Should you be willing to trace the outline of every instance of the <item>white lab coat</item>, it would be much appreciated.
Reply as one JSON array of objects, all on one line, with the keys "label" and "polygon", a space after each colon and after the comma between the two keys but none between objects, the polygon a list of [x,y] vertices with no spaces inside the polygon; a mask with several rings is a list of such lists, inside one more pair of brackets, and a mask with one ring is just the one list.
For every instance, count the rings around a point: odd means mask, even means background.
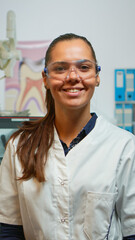
[{"label": "white lab coat", "polygon": [[16,181],[15,178],[21,176],[22,168],[15,153],[18,139],[13,142],[9,142],[8,146],[3,159],[0,171],[0,222],[23,225],[26,240],[101,240],[105,239],[112,240],[121,240],[122,236],[126,236],[135,234],[135,137],[131,134],[107,122],[101,115],[97,120],[94,129],[78,144],[65,156],[63,149],[58,137],[56,130],[55,131],[54,141],[49,153],[47,164],[45,170],[47,181],[44,183],[39,183],[36,179],[32,179],[25,181]]}]

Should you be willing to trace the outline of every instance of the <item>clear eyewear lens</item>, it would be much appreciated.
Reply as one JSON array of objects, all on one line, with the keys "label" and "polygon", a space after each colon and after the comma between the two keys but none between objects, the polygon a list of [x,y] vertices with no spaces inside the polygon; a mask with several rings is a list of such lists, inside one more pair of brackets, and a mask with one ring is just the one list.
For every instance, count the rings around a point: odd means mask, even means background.
[{"label": "clear eyewear lens", "polygon": [[62,80],[62,81],[70,78],[71,71],[72,72],[74,72],[79,80],[83,80],[88,79],[92,77],[96,76],[95,73],[95,68],[97,71],[97,67],[98,67],[96,63],[92,61],[83,59],[83,60],[74,61],[68,62],[56,62],[52,63],[44,70],[46,74],[49,78],[53,78],[57,80]]}]

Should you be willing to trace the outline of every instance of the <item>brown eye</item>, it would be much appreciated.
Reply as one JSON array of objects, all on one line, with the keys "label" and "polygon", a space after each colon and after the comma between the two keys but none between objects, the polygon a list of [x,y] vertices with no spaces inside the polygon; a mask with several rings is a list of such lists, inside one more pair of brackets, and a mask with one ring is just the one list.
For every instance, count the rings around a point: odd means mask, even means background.
[{"label": "brown eye", "polygon": [[56,65],[55,65],[52,67],[52,71],[56,73],[62,73],[66,71],[67,70],[67,66],[63,64],[58,64]]},{"label": "brown eye", "polygon": [[88,71],[92,68],[88,65],[86,64],[85,64],[81,64],[79,67],[80,72],[81,71],[85,71],[83,72]]},{"label": "brown eye", "polygon": [[88,70],[89,68],[90,67],[86,65],[82,65],[81,68],[83,70]]},{"label": "brown eye", "polygon": [[58,67],[57,68],[56,66],[55,71],[60,72],[64,71],[65,70],[64,67],[60,66]]}]

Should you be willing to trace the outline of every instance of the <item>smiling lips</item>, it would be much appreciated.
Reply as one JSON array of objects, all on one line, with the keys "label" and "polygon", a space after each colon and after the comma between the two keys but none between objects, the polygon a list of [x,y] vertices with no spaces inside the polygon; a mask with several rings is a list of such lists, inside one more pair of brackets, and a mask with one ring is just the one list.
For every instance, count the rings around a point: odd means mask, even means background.
[{"label": "smiling lips", "polygon": [[64,91],[74,93],[81,91],[83,89],[72,88],[74,89],[64,89]]}]

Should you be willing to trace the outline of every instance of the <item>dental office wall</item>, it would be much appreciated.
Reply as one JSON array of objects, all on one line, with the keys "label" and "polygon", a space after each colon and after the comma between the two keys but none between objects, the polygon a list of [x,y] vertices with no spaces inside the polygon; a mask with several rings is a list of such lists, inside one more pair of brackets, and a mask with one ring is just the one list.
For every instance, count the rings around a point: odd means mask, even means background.
[{"label": "dental office wall", "polygon": [[[99,87],[97,88],[92,101],[92,111],[95,111],[99,114],[103,115],[111,121],[115,123],[115,116],[114,112],[115,107],[114,94],[114,68],[135,68],[135,0],[64,0],[0,0],[0,40],[6,40],[6,15],[9,10],[13,10],[16,15],[16,27],[17,41],[37,41],[46,40],[50,41],[59,35],[68,32],[74,32],[74,33],[86,36],[90,41],[94,47],[99,65],[101,65],[102,70],[100,74],[101,82]],[[4,106],[4,79],[0,81],[0,111]],[[2,76],[2,71],[0,71],[0,76]]]}]

